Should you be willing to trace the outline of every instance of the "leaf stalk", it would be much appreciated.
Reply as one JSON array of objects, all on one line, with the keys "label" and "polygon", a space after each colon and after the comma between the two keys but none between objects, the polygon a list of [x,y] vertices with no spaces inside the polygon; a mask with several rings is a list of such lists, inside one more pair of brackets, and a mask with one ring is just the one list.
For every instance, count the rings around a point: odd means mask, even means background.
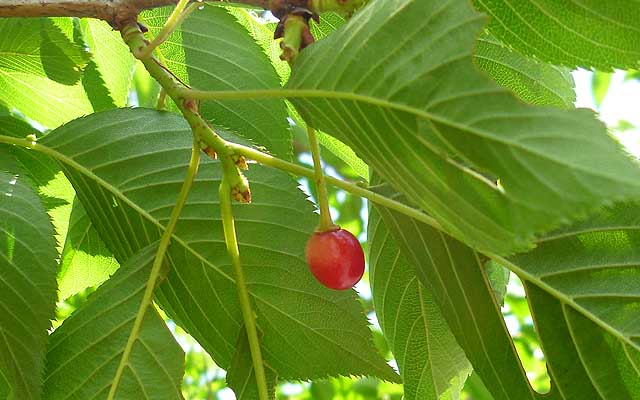
[{"label": "leaf stalk", "polygon": [[142,324],[148,309],[152,303],[155,290],[161,280],[162,274],[162,268],[165,256],[178,220],[192,186],[194,180],[197,173],[200,160],[200,150],[197,141],[194,139],[188,170],[177,199],[171,213],[169,221],[160,239],[149,277],[147,281],[146,288],[129,336],[108,393],[107,400],[114,400],[124,371],[129,362],[130,354],[142,328]]},{"label": "leaf stalk", "polygon": [[317,189],[317,197],[320,214],[320,221],[316,230],[319,232],[324,232],[334,230],[338,228],[333,222],[330,211],[325,177],[323,171],[319,145],[315,130],[307,125],[308,138],[314,166],[314,178]]},{"label": "leaf stalk", "polygon": [[242,267],[237,238],[230,194],[232,187],[229,182],[227,171],[232,168],[236,168],[234,164],[225,166],[223,176],[219,188],[219,197],[225,241],[228,253],[231,259],[234,271],[239,299],[245,327],[247,334],[257,386],[259,398],[261,400],[268,400],[268,392],[263,360],[261,351],[256,322],[256,317],[253,310]]}]

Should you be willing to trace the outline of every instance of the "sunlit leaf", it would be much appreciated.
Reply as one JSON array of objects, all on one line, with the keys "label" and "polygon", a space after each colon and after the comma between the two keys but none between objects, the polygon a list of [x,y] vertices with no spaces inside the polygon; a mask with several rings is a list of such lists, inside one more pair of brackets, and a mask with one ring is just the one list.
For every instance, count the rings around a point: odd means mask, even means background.
[{"label": "sunlit leaf", "polygon": [[84,37],[92,55],[92,59],[95,64],[96,69],[103,81],[113,102],[116,107],[122,107],[126,105],[128,100],[132,79],[134,59],[130,52],[128,47],[123,41],[119,32],[115,30],[104,21],[92,19],[81,19],[80,24]]},{"label": "sunlit leaf", "polygon": [[10,109],[17,108],[25,115],[47,127],[55,127],[71,119],[90,113],[93,109],[79,80],[88,57],[80,47],[72,41],[69,35],[72,31],[71,19],[42,19],[5,18],[0,20],[0,76],[0,101]]}]

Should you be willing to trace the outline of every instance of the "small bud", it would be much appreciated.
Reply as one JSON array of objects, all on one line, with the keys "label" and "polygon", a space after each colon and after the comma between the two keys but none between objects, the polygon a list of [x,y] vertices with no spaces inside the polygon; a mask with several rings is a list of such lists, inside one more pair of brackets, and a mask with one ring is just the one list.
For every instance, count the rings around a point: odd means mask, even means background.
[{"label": "small bud", "polygon": [[242,170],[248,170],[248,166],[247,161],[245,156],[236,154],[233,154],[231,157],[237,167]]},{"label": "small bud", "polygon": [[251,203],[251,192],[249,187],[249,183],[247,179],[244,175],[240,174],[240,182],[232,186],[231,191],[231,195],[232,199],[242,203]]},{"label": "small bud", "polygon": [[215,150],[208,146],[204,146],[206,147],[203,147],[203,150],[211,159],[216,160],[217,158],[217,153]]}]

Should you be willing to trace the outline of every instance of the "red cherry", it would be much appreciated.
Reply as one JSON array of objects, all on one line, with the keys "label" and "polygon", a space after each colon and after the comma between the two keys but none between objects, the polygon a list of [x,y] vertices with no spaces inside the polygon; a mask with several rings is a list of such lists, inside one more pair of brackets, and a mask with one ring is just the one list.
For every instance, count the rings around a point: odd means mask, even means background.
[{"label": "red cherry", "polygon": [[363,251],[359,242],[354,235],[348,231],[338,228],[339,229],[323,232],[315,232],[308,241],[306,248],[306,259],[312,273],[320,283],[331,289],[344,290],[352,287],[360,280],[364,272],[365,261]]}]

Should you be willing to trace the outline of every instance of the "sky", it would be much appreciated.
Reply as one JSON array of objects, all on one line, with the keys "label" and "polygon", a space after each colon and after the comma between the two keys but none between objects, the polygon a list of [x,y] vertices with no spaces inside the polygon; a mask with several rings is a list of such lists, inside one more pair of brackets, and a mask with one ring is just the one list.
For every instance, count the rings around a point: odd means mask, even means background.
[{"label": "sky", "polygon": [[[608,92],[599,109],[598,108],[593,97],[591,85],[593,72],[580,69],[573,72],[576,88],[577,99],[575,105],[579,107],[590,108],[599,112],[599,118],[611,128],[612,132],[629,150],[633,154],[640,158],[640,81],[633,79],[625,80],[625,71],[616,71],[613,75]],[[615,129],[621,121],[629,122],[635,127],[621,132]]]}]

